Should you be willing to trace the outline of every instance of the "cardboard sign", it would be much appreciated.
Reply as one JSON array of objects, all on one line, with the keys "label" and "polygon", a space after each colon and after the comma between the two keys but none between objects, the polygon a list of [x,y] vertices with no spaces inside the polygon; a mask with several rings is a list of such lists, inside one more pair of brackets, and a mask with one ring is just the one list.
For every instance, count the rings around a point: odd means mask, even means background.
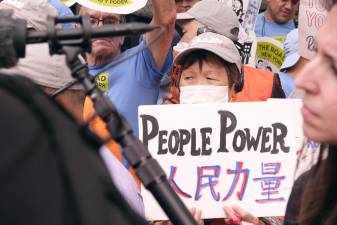
[{"label": "cardboard sign", "polygon": [[325,8],[326,1],[322,0],[301,0],[299,10],[299,42],[300,54],[301,56],[310,60],[314,58],[316,54],[317,50],[315,39],[316,34],[319,29],[324,23],[326,19],[328,13]]},{"label": "cardboard sign", "polygon": [[272,72],[278,72],[285,58],[283,50],[283,44],[279,41],[273,38],[269,37],[257,37],[257,41],[256,60],[256,68],[266,70],[268,70]]},{"label": "cardboard sign", "polygon": [[95,9],[93,10],[101,11],[109,13],[122,14],[129,14],[134,12],[140,9],[146,5],[147,1],[148,0],[76,0],[78,3],[88,8]]},{"label": "cardboard sign", "polygon": [[[204,218],[224,218],[222,207],[235,204],[252,213],[256,216],[280,216],[284,215],[287,202],[292,186],[295,167],[297,146],[296,137],[301,136],[298,128],[301,122],[300,109],[301,104],[300,100],[285,100],[256,103],[198,104],[184,105],[143,106],[139,108],[139,117],[140,137],[149,150],[153,157],[157,159],[167,174],[169,181],[173,188],[188,207],[195,207],[202,210]],[[151,194],[143,188],[142,192],[147,220],[163,220],[167,218]]]},{"label": "cardboard sign", "polygon": [[62,0],[60,1],[69,7],[76,3],[76,0]]}]

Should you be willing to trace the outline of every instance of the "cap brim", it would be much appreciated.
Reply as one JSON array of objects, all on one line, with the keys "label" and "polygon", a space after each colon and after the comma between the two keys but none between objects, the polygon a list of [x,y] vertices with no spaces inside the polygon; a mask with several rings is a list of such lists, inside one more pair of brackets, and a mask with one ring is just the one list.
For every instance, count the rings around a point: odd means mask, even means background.
[{"label": "cap brim", "polygon": [[229,56],[230,55],[226,55],[222,54],[225,52],[220,52],[219,49],[210,47],[208,44],[197,44],[199,45],[188,48],[177,55],[174,60],[174,64],[181,64],[184,60],[186,57],[186,56],[195,51],[200,50],[205,50],[213,53],[218,56],[222,59],[228,62],[233,63],[237,66],[238,69],[241,73],[241,67],[236,60]]},{"label": "cap brim", "polygon": [[195,17],[190,14],[186,12],[182,13],[177,13],[176,20],[183,20],[194,19]]},{"label": "cap brim", "polygon": [[283,72],[287,69],[293,67],[298,61],[300,57],[300,55],[296,52],[292,54],[285,58],[285,60],[282,65],[280,69],[281,72]]}]

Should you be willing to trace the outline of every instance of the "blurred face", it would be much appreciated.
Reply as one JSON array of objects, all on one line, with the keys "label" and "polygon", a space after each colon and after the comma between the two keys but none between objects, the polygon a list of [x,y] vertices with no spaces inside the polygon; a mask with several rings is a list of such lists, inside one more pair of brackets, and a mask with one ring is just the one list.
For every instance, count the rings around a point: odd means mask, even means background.
[{"label": "blurred face", "polygon": [[189,43],[193,38],[197,36],[197,32],[198,28],[202,26],[199,22],[194,19],[190,19],[192,20],[188,20],[184,21],[181,25],[183,34],[180,40],[180,42],[182,42]]},{"label": "blurred face", "polygon": [[177,13],[180,13],[185,12],[190,9],[193,5],[199,1],[200,0],[176,0],[176,7]]},{"label": "blurred face", "polygon": [[268,5],[266,12],[267,18],[268,18],[277,23],[281,24],[286,23],[290,20],[293,19],[299,4],[299,0],[269,0]]},{"label": "blurred face", "polygon": [[303,124],[304,134],[311,139],[318,142],[332,144],[337,144],[337,40],[337,4],[331,10],[326,22],[319,31],[316,39],[318,48],[318,53],[314,60],[312,61],[304,68],[295,81],[295,84],[300,88],[304,90],[305,94],[303,100],[302,114],[304,119]]},{"label": "blurred face", "polygon": [[[92,51],[91,55],[94,57],[106,57],[111,56],[113,59],[113,57],[118,55],[120,47],[123,43],[124,39],[123,37],[114,37],[112,38],[93,39],[92,44]],[[110,25],[119,24],[122,22],[122,18],[120,15],[116,14],[101,12],[83,7],[81,7],[80,14],[81,15],[87,14],[91,17],[90,21],[91,25],[95,27],[95,26]]]},{"label": "blurred face", "polygon": [[181,74],[179,86],[204,85],[225,86],[228,86],[228,75],[226,70],[222,64],[218,63],[204,61],[201,68],[200,67],[200,63],[196,62],[182,72]]}]

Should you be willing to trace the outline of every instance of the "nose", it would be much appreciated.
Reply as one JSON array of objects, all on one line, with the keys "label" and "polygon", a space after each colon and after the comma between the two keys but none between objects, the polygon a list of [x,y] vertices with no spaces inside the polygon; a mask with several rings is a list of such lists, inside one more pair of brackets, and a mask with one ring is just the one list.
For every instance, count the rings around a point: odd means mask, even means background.
[{"label": "nose", "polygon": [[289,0],[285,1],[285,3],[284,8],[288,10],[292,10],[293,6],[294,7],[296,6],[292,4],[292,0]]},{"label": "nose", "polygon": [[296,76],[295,83],[296,87],[305,91],[305,93],[309,93],[314,94],[318,92],[319,90],[319,85],[318,87],[316,76],[317,78],[317,73],[320,73],[319,67],[320,61],[320,56],[317,56],[317,57],[305,66],[297,77]]}]

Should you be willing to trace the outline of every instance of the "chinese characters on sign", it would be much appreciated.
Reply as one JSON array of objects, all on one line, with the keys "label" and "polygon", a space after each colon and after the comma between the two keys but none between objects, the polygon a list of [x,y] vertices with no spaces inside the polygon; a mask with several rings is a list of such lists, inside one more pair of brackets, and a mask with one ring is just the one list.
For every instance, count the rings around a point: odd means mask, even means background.
[{"label": "chinese characters on sign", "polygon": [[[142,106],[139,110],[139,133],[144,145],[147,146],[152,156],[157,159],[167,174],[169,182],[174,190],[188,207],[195,207],[202,210],[204,218],[219,218],[224,217],[222,207],[226,205],[237,205],[249,211],[255,212],[257,216],[283,216],[293,182],[293,175],[295,170],[297,146],[296,137],[303,135],[293,128],[301,125],[300,113],[301,102],[297,100],[282,100],[256,103],[200,104],[187,105]],[[152,220],[164,220],[167,218],[150,193],[142,191],[147,219]]]}]

